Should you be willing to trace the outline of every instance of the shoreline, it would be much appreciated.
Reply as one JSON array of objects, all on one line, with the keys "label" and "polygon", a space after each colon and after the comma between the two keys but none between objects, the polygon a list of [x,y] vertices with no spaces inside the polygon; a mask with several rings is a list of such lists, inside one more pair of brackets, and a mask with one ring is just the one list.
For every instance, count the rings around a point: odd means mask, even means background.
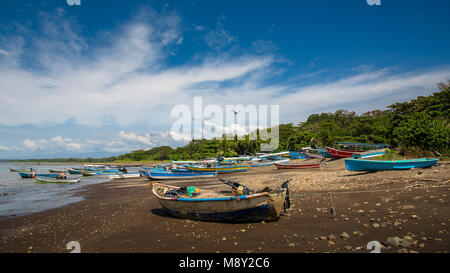
[{"label": "shoreline", "polygon": [[[323,170],[277,170],[274,166],[254,168],[244,173],[220,175],[244,184],[250,188],[256,189],[279,186],[284,179],[290,178],[291,208],[276,222],[235,224],[189,221],[168,216],[151,192],[148,180],[144,178],[122,180],[116,179],[102,183],[84,186],[78,194],[83,196],[84,200],[61,207],[23,216],[11,217],[0,217],[0,252],[56,252],[67,253],[66,244],[71,241],[79,241],[82,252],[136,252],[169,253],[181,252],[190,253],[222,253],[353,252],[367,253],[366,244],[371,241],[385,242],[388,237],[398,237],[404,239],[403,246],[382,248],[381,252],[448,252],[450,245],[448,230],[450,223],[450,209],[447,204],[450,200],[449,162],[441,162],[438,168],[370,173],[351,173],[342,168],[343,160],[328,162],[328,167]],[[225,185],[215,178],[192,181],[171,181],[167,184],[193,185],[208,189],[227,189]],[[332,203],[337,215],[330,215],[330,192],[332,192]]]}]

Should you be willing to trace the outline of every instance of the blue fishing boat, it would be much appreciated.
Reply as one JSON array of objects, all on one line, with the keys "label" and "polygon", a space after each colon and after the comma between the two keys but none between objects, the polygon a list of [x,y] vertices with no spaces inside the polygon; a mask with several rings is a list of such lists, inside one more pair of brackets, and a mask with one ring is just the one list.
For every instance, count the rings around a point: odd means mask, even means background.
[{"label": "blue fishing boat", "polygon": [[352,171],[371,171],[394,170],[406,170],[414,168],[426,168],[436,166],[438,159],[430,158],[432,159],[425,158],[420,159],[403,160],[389,161],[375,160],[353,159],[345,159],[345,163],[347,170]]},{"label": "blue fishing boat", "polygon": [[236,172],[247,171],[248,169],[248,165],[218,165],[210,167],[206,166],[195,166],[185,165],[185,168],[194,172],[210,172],[225,173]]},{"label": "blue fishing boat", "polygon": [[82,174],[83,171],[85,171],[85,169],[69,168],[67,168],[67,171],[71,174]]},{"label": "blue fishing boat", "polygon": [[34,170],[29,170],[31,171],[20,171],[18,172],[21,177],[24,178],[33,178],[37,175],[36,174]]},{"label": "blue fishing boat", "polygon": [[301,152],[289,152],[289,156],[293,159],[306,159],[307,157],[305,153]]},{"label": "blue fishing boat", "polygon": [[178,179],[182,179],[203,178],[207,178],[216,177],[216,173],[214,172],[177,172],[175,173],[167,171],[165,172],[150,172],[143,170],[142,173],[145,176],[150,180],[163,180]]},{"label": "blue fishing boat", "polygon": [[104,173],[118,173],[121,171],[117,169],[101,169],[89,168],[86,170],[90,171],[94,171]]}]

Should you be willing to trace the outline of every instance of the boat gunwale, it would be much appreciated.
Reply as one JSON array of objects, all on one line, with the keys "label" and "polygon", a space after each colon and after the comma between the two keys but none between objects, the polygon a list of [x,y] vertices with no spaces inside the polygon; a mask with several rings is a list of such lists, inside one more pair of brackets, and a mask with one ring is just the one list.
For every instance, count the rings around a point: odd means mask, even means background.
[{"label": "boat gunwale", "polygon": [[429,162],[436,161],[437,164],[438,159],[434,158],[422,158],[418,159],[400,160],[378,160],[362,159],[348,158],[344,160],[346,161],[348,160],[353,161],[357,161],[361,162],[361,161],[373,163],[388,163],[392,164],[403,163],[414,163]]}]

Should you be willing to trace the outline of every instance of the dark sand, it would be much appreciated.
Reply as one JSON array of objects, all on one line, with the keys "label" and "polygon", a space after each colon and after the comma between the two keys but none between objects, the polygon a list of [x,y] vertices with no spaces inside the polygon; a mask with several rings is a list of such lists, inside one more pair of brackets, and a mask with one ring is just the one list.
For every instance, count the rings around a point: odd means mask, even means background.
[{"label": "dark sand", "polygon": [[[160,253],[183,252],[229,253],[306,252],[370,252],[365,248],[370,241],[385,242],[388,237],[399,237],[403,246],[384,246],[380,252],[448,252],[450,248],[450,236],[448,232],[450,221],[450,200],[449,167],[448,163],[440,163],[438,168],[370,173],[354,173],[346,171],[342,160],[329,162],[327,169],[319,170],[278,170],[274,167],[254,168],[245,173],[220,175],[243,183],[254,189],[278,186],[285,178],[293,178],[291,185],[291,207],[277,222],[237,224],[189,221],[170,217],[162,209],[158,201],[150,191],[149,181],[144,178],[112,181],[85,187],[83,201],[63,207],[20,217],[0,217],[0,252],[69,252],[65,245],[71,241],[79,241],[82,252],[147,252]],[[166,183],[178,185],[195,185],[206,188],[228,188],[217,179],[208,179],[199,181],[171,181]],[[330,190],[336,215],[332,216],[330,212]]]}]

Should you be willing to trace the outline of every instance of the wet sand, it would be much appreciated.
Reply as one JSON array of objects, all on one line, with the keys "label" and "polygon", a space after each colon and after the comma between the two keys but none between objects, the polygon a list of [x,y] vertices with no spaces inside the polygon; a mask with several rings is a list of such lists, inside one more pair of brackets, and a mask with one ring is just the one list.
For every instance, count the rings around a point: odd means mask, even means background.
[{"label": "wet sand", "polygon": [[[219,176],[243,183],[253,189],[278,186],[285,180],[290,178],[291,208],[276,222],[236,224],[192,221],[173,218],[166,214],[151,192],[149,181],[145,178],[118,180],[86,186],[81,194],[86,200],[68,206],[19,217],[0,217],[0,252],[60,252],[67,253],[66,244],[72,240],[80,243],[82,252],[140,252],[163,253],[183,252],[190,253],[247,253],[360,252],[367,253],[366,245],[371,241],[383,242],[381,252],[448,252],[450,248],[450,210],[449,205],[450,185],[449,162],[440,162],[438,168],[362,173],[348,172],[345,168],[343,160],[329,161],[326,168],[310,170],[277,170],[274,166],[254,168],[245,173],[227,174]],[[215,178],[192,181],[171,181],[166,183],[177,185],[192,185],[212,189],[229,189]],[[336,211],[334,216],[329,212],[332,205]]]}]

